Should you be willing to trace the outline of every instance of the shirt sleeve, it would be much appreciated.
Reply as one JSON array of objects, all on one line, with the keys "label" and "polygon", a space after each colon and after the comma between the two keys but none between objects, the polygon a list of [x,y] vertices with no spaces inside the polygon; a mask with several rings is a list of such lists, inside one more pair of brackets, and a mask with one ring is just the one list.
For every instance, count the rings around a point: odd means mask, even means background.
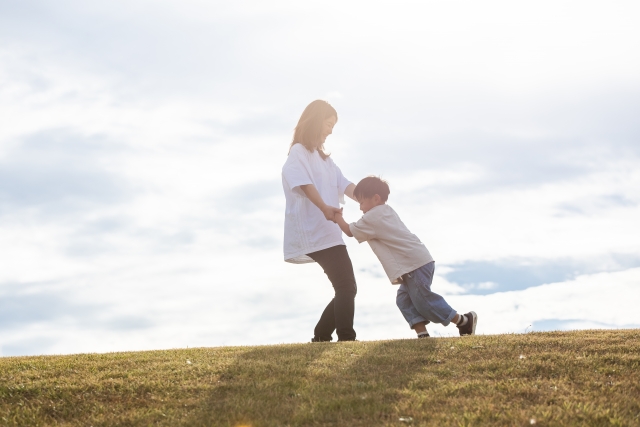
[{"label": "shirt sleeve", "polygon": [[353,183],[347,179],[342,173],[339,167],[336,165],[337,174],[338,178],[338,186],[341,193],[342,194],[344,194],[344,192],[349,185]]},{"label": "shirt sleeve", "polygon": [[292,148],[288,158],[283,167],[282,174],[284,180],[292,190],[300,192],[299,186],[304,185],[313,184],[309,170],[310,170],[309,165],[304,153],[300,153],[300,149],[306,149],[300,144],[295,144]]},{"label": "shirt sleeve", "polygon": [[354,223],[349,224],[349,228],[354,237],[360,243],[375,238],[376,236],[375,228],[370,220],[369,222],[365,213],[361,219]]},{"label": "shirt sleeve", "polygon": [[339,167],[334,162],[333,164],[336,170],[337,182],[339,201],[340,204],[345,204],[345,199],[344,197],[346,188],[353,183],[347,179],[342,173]]}]

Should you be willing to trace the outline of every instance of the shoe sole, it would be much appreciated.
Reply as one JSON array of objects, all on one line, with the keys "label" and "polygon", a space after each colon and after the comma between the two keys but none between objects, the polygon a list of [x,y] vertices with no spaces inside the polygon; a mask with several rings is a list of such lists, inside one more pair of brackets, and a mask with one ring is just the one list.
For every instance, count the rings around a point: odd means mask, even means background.
[{"label": "shoe sole", "polygon": [[476,329],[478,316],[477,315],[474,311],[471,311],[469,314],[471,315],[473,319],[472,330],[470,335],[475,335],[475,331]]}]

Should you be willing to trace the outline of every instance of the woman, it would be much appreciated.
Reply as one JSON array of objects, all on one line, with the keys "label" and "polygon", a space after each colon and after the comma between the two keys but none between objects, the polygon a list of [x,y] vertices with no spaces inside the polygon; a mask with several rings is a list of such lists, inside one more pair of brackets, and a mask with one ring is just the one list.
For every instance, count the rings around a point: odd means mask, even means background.
[{"label": "woman", "polygon": [[286,262],[297,263],[317,262],[323,269],[334,287],[335,296],[327,306],[315,328],[312,342],[331,341],[333,330],[337,331],[338,341],[353,341],[357,337],[353,328],[354,302],[357,289],[352,264],[345,246],[340,228],[333,221],[335,212],[340,212],[339,203],[344,203],[344,194],[353,199],[353,192],[355,185],[346,179],[324,149],[324,143],[337,121],[337,112],[327,101],[317,100],[309,104],[303,112],[295,129],[287,160],[282,169],[283,187],[286,199],[286,206],[284,240],[284,257]]}]

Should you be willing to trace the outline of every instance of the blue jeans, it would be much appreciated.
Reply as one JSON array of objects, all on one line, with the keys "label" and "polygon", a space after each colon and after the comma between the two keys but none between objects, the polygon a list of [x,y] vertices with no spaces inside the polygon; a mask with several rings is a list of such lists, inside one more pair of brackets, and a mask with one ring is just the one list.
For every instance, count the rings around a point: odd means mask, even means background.
[{"label": "blue jeans", "polygon": [[397,292],[396,304],[413,330],[414,325],[421,322],[429,323],[430,322],[439,323],[447,326],[456,315],[456,311],[449,306],[443,297],[431,291],[431,287],[435,266],[435,262],[430,262],[415,270],[402,276],[403,282]]}]

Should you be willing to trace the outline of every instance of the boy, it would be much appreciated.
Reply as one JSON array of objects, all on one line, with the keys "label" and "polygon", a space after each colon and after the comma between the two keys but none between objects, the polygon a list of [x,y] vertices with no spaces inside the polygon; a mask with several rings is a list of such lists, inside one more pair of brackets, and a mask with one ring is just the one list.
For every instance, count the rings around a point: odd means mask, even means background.
[{"label": "boy", "polygon": [[397,294],[396,304],[411,327],[416,331],[418,338],[430,337],[425,327],[428,322],[440,323],[446,326],[452,321],[457,326],[460,336],[476,334],[477,314],[472,311],[463,315],[459,314],[447,304],[443,297],[430,290],[434,272],[434,261],[426,247],[415,235],[410,232],[393,209],[386,202],[390,193],[388,183],[378,177],[370,176],[361,180],[354,189],[354,196],[360,204],[363,215],[356,223],[347,224],[340,212],[335,214],[334,220],[347,236],[356,238],[359,243],[367,241],[381,263],[392,284],[401,284]]}]

